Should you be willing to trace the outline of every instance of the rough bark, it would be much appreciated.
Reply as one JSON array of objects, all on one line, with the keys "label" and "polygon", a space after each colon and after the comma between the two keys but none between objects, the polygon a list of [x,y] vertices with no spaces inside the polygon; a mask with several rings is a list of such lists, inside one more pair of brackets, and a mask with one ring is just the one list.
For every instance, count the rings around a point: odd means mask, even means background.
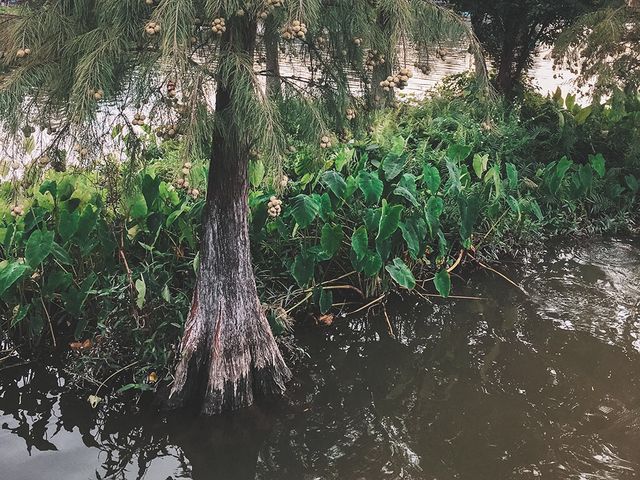
[{"label": "rough bark", "polygon": [[[250,255],[248,225],[248,153],[251,140],[237,135],[230,107],[233,103],[233,76],[225,82],[219,80],[216,93],[217,127],[214,134],[200,252],[200,266],[195,290],[180,349],[180,355],[169,400],[170,407],[197,404],[203,414],[214,414],[251,405],[256,397],[283,394],[290,373],[280,353],[258,298]],[[232,49],[252,56],[255,48],[256,28],[255,22],[236,20],[230,26],[221,40],[221,56]]]},{"label": "rough bark", "polygon": [[279,52],[278,47],[278,27],[273,16],[269,16],[265,23],[265,32],[264,37],[267,77],[266,78],[266,93],[271,97],[275,97],[281,95],[282,89],[280,78]]}]

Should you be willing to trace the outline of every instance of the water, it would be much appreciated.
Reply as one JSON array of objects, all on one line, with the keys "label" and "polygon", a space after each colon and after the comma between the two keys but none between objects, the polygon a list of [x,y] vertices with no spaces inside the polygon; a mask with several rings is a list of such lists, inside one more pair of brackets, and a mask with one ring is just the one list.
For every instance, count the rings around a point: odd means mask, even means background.
[{"label": "water", "polygon": [[638,241],[601,240],[578,247],[553,247],[538,262],[505,264],[500,268],[529,292],[528,298],[491,273],[481,270],[455,282],[456,293],[485,298],[481,300],[437,300],[432,304],[409,297],[393,301],[387,308],[396,339],[389,337],[383,317],[336,320],[331,327],[300,327],[296,336],[311,356],[299,363],[285,399],[226,417],[205,419],[175,414],[163,418],[148,410],[132,412],[131,406],[107,400],[95,410],[74,392],[65,391],[63,372],[32,363],[0,370],[0,478],[10,480],[44,478],[73,480],[96,479],[296,480],[459,479],[634,479],[640,474],[640,248]]}]

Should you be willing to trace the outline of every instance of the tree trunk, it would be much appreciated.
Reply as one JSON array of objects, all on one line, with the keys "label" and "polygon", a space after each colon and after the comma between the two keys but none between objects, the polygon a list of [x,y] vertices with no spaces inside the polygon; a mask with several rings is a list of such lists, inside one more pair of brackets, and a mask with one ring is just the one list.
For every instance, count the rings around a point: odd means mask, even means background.
[{"label": "tree trunk", "polygon": [[[256,397],[283,394],[290,373],[280,353],[258,298],[250,255],[248,228],[248,154],[251,142],[238,128],[232,113],[234,76],[242,74],[237,71],[218,81],[216,97],[216,127],[214,132],[200,252],[200,266],[195,290],[180,349],[180,355],[169,400],[170,407],[179,407],[189,404],[197,404],[203,414],[214,414],[251,405]],[[244,55],[253,58],[256,38],[256,23],[248,19],[236,17],[220,40],[220,55]]]},{"label": "tree trunk", "polygon": [[281,95],[282,91],[281,87],[279,58],[278,41],[279,34],[277,25],[272,15],[265,20],[265,30],[264,37],[267,77],[266,78],[266,92],[269,97],[276,97]]},{"label": "tree trunk", "polygon": [[385,57],[385,62],[374,66],[372,74],[371,91],[371,96],[369,103],[371,109],[379,109],[388,107],[392,105],[395,98],[393,90],[387,91],[379,84],[392,74],[392,64],[395,46],[391,44],[390,38],[391,34],[389,26],[389,20],[386,14],[380,13],[377,19],[377,27],[380,31],[381,37],[388,40],[386,47],[382,52]]},{"label": "tree trunk", "polygon": [[385,63],[374,66],[372,75],[371,94],[370,104],[372,109],[379,109],[388,107],[392,105],[395,98],[393,90],[387,91],[380,85],[380,82],[387,79],[387,77],[391,75],[391,62],[387,58]]}]

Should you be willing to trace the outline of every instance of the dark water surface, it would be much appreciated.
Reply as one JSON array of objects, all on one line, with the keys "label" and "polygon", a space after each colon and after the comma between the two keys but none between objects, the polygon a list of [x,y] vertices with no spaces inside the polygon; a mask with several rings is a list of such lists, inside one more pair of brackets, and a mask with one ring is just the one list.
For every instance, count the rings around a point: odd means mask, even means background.
[{"label": "dark water surface", "polygon": [[298,364],[286,399],[275,406],[262,406],[225,418],[197,419],[174,415],[164,419],[151,414],[134,414],[125,406],[106,402],[93,411],[85,399],[64,390],[64,375],[54,369],[31,364],[0,370],[0,480],[65,479],[185,479],[208,480],[246,479],[301,480],[324,479],[356,480],[397,479],[633,479],[640,475],[640,246],[632,241],[600,241],[577,248],[552,248],[543,260],[532,264],[501,267],[529,291],[528,298],[496,276],[480,271],[465,282],[458,278],[455,293],[478,296],[487,300],[417,302],[412,298],[396,301],[388,309],[397,339],[390,338],[383,320],[339,319],[331,327],[302,329],[297,336],[311,357]]}]

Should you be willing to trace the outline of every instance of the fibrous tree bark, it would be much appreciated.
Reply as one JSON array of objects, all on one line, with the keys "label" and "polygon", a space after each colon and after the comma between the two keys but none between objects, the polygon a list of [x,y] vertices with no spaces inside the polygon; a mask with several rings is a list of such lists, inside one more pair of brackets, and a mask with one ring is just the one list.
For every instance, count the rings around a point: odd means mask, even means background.
[{"label": "fibrous tree bark", "polygon": [[[169,400],[170,406],[175,407],[196,403],[204,414],[216,414],[224,410],[237,409],[251,405],[256,397],[282,394],[290,373],[280,353],[258,298],[250,254],[248,227],[248,154],[252,140],[234,128],[233,105],[238,94],[234,84],[240,72],[226,74],[218,79],[216,98],[216,125],[214,133],[200,253],[201,260],[195,290],[180,349],[180,355]],[[221,56],[240,54],[252,59],[256,40],[256,21],[236,19],[221,39]]]}]

